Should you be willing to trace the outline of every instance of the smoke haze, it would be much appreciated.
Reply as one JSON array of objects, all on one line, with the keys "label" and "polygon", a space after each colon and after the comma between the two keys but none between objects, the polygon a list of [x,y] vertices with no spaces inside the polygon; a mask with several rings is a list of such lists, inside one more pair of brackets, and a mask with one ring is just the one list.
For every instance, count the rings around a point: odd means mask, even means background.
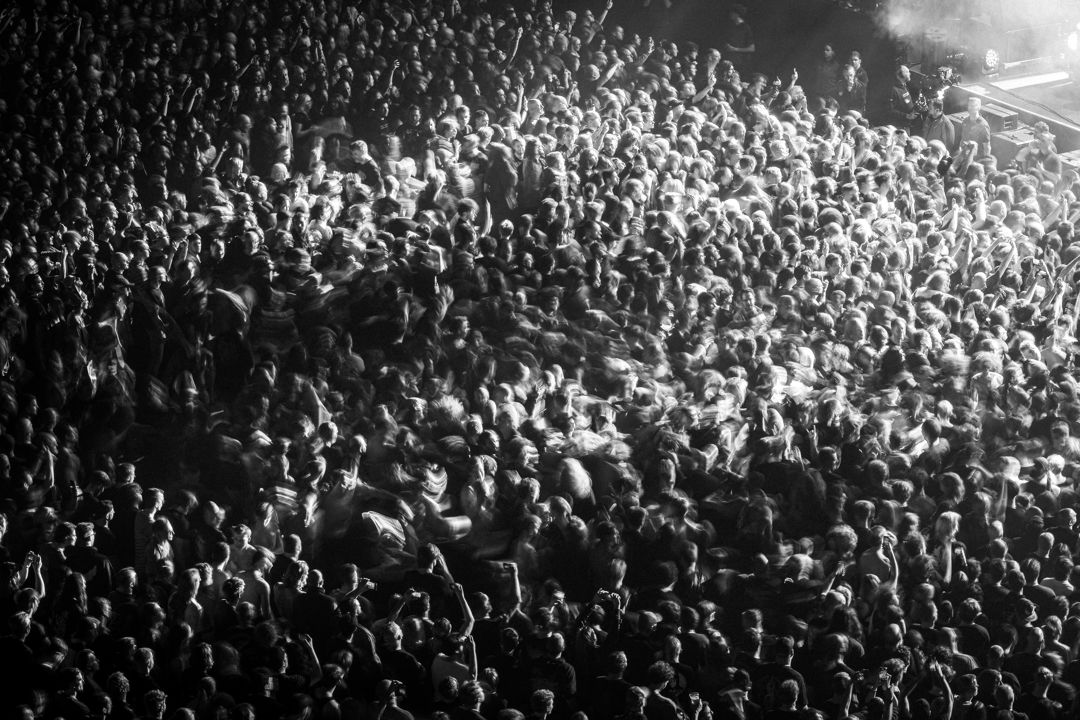
[{"label": "smoke haze", "polygon": [[914,63],[919,60],[934,37],[944,38],[944,49],[951,53],[961,49],[975,58],[982,58],[987,49],[994,49],[1005,63],[1010,63],[1039,57],[1060,56],[1065,50],[1065,38],[1075,27],[1080,15],[1080,3],[1071,0],[943,0],[885,0],[877,6],[876,17],[879,26],[895,37],[906,41],[911,47]]}]

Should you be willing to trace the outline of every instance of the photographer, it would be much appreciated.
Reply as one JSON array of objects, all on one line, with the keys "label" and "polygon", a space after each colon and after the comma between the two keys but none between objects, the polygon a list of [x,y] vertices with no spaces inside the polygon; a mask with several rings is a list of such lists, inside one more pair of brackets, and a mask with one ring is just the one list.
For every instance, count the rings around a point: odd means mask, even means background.
[{"label": "photographer", "polygon": [[915,124],[917,117],[915,98],[911,90],[911,71],[906,65],[900,65],[896,70],[894,82],[890,90],[888,113],[889,122],[899,129],[910,131]]}]

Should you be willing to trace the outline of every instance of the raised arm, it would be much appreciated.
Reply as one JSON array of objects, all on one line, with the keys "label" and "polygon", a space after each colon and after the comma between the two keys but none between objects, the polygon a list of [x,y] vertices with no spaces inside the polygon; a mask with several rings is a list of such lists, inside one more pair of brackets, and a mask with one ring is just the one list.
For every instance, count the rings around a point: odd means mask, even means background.
[{"label": "raised arm", "polygon": [[951,584],[953,573],[953,541],[950,539],[945,542],[944,549],[945,553],[944,562],[944,573],[943,577],[944,585],[947,586]]},{"label": "raised arm", "polygon": [[297,645],[300,650],[304,673],[307,678],[309,683],[313,685],[323,679],[323,669],[313,644],[311,636],[307,634],[300,634],[297,638]]},{"label": "raised arm", "polygon": [[475,639],[470,635],[465,638],[465,651],[467,655],[470,675],[470,680],[476,680],[478,676],[478,660]]},{"label": "raised arm", "polygon": [[444,556],[437,546],[433,546],[435,557],[435,570],[437,571],[453,586],[455,582],[447,564]]},{"label": "raised arm", "polygon": [[520,580],[516,563],[510,562],[504,562],[503,567],[510,576],[511,586],[511,601],[512,605],[510,611],[512,613],[520,609],[522,602],[522,597]]},{"label": "raised arm", "polygon": [[614,75],[626,64],[622,60],[616,60],[607,70],[597,83],[597,87],[602,87],[615,76]]},{"label": "raised arm", "polygon": [[604,8],[600,15],[596,20],[593,26],[589,31],[586,38],[583,39],[583,45],[589,45],[597,33],[602,27],[613,5],[613,0],[607,0]]},{"label": "raised arm", "polygon": [[412,595],[401,595],[392,603],[390,612],[386,619],[387,621],[396,623],[399,622],[401,613],[409,599],[411,599]]},{"label": "raised arm", "polygon": [[900,571],[898,559],[896,558],[895,551],[892,542],[885,540],[884,551],[886,557],[890,563],[890,570],[889,585],[895,589],[898,584]]},{"label": "raised arm", "polygon": [[716,78],[715,74],[711,74],[707,83],[704,88],[695,95],[692,102],[695,104],[699,103],[707,97],[714,89],[716,82]]},{"label": "raised arm", "polygon": [[516,31],[512,49],[508,56],[503,69],[504,72],[510,68],[515,60],[520,47],[520,44],[523,33],[523,29],[519,27]]},{"label": "raised arm", "polygon": [[40,598],[44,598],[46,594],[46,589],[42,569],[42,557],[35,552],[29,551],[25,557],[22,570],[20,573],[20,585],[28,583],[38,594]]},{"label": "raised arm", "polygon": [[936,661],[932,663],[932,670],[934,674],[939,680],[944,690],[943,694],[946,705],[944,715],[945,718],[951,718],[952,716],[955,704],[954,695],[946,676],[940,665]]},{"label": "raised arm", "polygon": [[463,635],[470,636],[473,630],[475,624],[475,620],[473,612],[466,599],[463,586],[459,584],[455,583],[452,588],[455,597],[461,609],[463,619],[458,631]]}]

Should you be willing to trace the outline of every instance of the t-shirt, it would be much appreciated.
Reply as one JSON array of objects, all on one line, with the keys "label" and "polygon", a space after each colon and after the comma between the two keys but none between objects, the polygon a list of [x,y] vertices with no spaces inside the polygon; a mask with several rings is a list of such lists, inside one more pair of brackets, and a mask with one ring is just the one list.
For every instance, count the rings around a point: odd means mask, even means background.
[{"label": "t-shirt", "polygon": [[799,706],[805,705],[807,701],[806,683],[801,673],[791,667],[774,662],[764,664],[758,667],[753,677],[752,692],[752,699],[756,702],[761,703],[774,695],[780,684],[787,680],[794,680],[799,688]]},{"label": "t-shirt", "polygon": [[658,693],[651,693],[646,701],[645,712],[646,717],[650,720],[678,720],[686,716],[675,702]]},{"label": "t-shirt", "polygon": [[411,570],[405,573],[403,584],[420,592],[425,592],[430,596],[432,616],[436,616],[442,613],[443,609],[451,594],[450,584],[444,577],[436,573],[423,572],[416,570]]},{"label": "t-shirt", "polygon": [[974,625],[963,625],[956,628],[959,638],[959,647],[963,652],[972,656],[980,663],[985,663],[991,645],[988,631],[983,626],[972,624]]},{"label": "t-shirt", "polygon": [[961,140],[965,142],[970,141],[975,141],[978,145],[976,157],[983,157],[991,154],[990,148],[991,136],[990,128],[986,120],[980,116],[973,119],[969,115],[964,117],[961,128]]},{"label": "t-shirt", "polygon": [[744,48],[748,47],[754,43],[754,41],[752,29],[748,23],[744,22],[738,25],[734,24],[729,25],[725,34],[725,42],[735,48]]},{"label": "t-shirt", "polygon": [[799,712],[795,710],[774,709],[765,713],[764,720],[801,720],[801,716]]},{"label": "t-shirt", "polygon": [[471,672],[469,667],[440,653],[432,660],[431,667],[431,677],[432,687],[437,690],[441,682],[447,677],[455,677],[459,682],[464,682],[471,679]]}]

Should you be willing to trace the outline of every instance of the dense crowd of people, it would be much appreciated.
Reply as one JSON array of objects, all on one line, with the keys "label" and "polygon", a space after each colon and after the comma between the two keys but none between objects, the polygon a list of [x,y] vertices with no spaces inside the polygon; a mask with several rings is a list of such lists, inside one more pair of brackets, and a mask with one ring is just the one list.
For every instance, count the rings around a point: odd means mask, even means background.
[{"label": "dense crowd of people", "polygon": [[899,83],[883,117],[868,118],[857,55],[843,67],[829,48],[807,85],[753,74],[753,37],[736,7],[719,50],[636,36],[605,20],[611,6],[556,13],[547,0],[415,2],[155,0],[63,0],[12,5],[0,13],[0,309],[1,707],[14,718],[597,720],[1063,720],[1079,715],[1080,583],[1076,479],[1080,473],[1080,387],[1075,366],[1080,178],[1058,161],[1048,129],[1008,167],[993,158],[977,100],[962,127],[951,127],[933,101],[924,120]]}]

